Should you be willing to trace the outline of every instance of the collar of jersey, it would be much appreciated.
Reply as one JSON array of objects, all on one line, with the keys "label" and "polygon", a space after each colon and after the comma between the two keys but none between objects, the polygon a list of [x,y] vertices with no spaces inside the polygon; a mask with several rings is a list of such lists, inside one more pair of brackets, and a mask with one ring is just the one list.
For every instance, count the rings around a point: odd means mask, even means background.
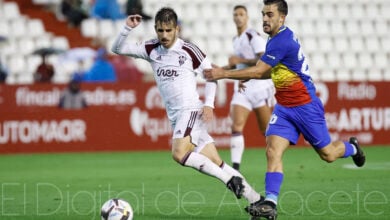
[{"label": "collar of jersey", "polygon": [[[280,33],[281,32],[285,30],[286,30],[287,27],[284,25],[282,25],[279,29],[278,33],[274,36],[274,37]],[[268,39],[271,39],[273,37],[268,37]]]},{"label": "collar of jersey", "polygon": [[165,48],[165,47],[161,45],[161,48],[164,50],[170,50],[180,47],[180,43],[179,42],[183,41],[179,38],[177,38],[174,44],[169,48]]},{"label": "collar of jersey", "polygon": [[285,24],[284,26],[283,24],[279,29],[278,33],[279,33],[285,30],[286,28]]}]

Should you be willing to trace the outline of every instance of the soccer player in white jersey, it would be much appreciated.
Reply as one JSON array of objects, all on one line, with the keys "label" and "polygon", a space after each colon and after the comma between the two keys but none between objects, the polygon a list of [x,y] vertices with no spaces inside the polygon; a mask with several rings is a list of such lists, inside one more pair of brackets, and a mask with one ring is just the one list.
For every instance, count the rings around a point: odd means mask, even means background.
[{"label": "soccer player in white jersey", "polygon": [[138,15],[130,15],[126,20],[126,25],[117,37],[112,48],[113,53],[147,60],[151,65],[154,71],[154,77],[165,105],[168,117],[173,128],[172,145],[172,155],[174,160],[184,166],[194,168],[203,173],[218,178],[239,198],[243,196],[251,203],[260,200],[260,196],[246,181],[240,173],[222,161],[217,151],[212,138],[208,133],[206,123],[212,119],[216,86],[215,81],[206,82],[205,89],[205,103],[201,101],[196,88],[197,84],[196,75],[203,75],[203,69],[211,69],[211,63],[202,51],[195,45],[178,38],[177,16],[173,9],[165,7],[159,10],[155,17],[155,30],[157,35],[156,39],[135,43],[127,42],[126,40],[132,29],[137,27],[142,21],[142,17]]},{"label": "soccer player in white jersey", "polygon": [[[241,162],[245,146],[243,131],[249,115],[252,110],[255,114],[260,131],[264,134],[271,116],[273,106],[275,102],[274,94],[275,90],[271,79],[263,80],[252,79],[244,82],[235,79],[233,98],[232,96],[230,115],[232,119],[231,150],[232,167],[238,170]],[[225,69],[242,69],[256,64],[265,50],[266,41],[262,38],[258,32],[248,26],[249,17],[246,7],[242,5],[235,5],[233,12],[233,17],[237,30],[237,35],[233,39],[234,55],[229,57],[229,62]]]}]

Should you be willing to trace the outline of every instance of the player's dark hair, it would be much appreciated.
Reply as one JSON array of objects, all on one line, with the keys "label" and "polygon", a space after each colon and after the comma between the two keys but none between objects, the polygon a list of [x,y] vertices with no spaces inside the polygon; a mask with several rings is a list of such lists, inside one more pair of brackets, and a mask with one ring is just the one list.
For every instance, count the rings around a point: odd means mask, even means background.
[{"label": "player's dark hair", "polygon": [[178,18],[176,13],[172,8],[166,7],[162,7],[157,13],[155,17],[155,23],[159,22],[162,23],[167,23],[174,22],[172,23],[176,26],[178,23]]},{"label": "player's dark hair", "polygon": [[279,12],[284,15],[287,15],[288,13],[288,6],[286,1],[284,0],[263,0],[264,5],[267,5],[276,4]]},{"label": "player's dark hair", "polygon": [[246,11],[244,12],[247,12],[247,8],[243,5],[236,5],[233,10],[234,11],[238,9],[242,9]]}]

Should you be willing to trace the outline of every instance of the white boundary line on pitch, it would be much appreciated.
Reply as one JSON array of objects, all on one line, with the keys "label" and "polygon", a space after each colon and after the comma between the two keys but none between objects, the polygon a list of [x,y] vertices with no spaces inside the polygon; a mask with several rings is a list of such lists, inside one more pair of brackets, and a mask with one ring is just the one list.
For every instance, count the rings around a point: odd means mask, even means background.
[{"label": "white boundary line on pitch", "polygon": [[362,167],[356,167],[356,165],[352,164],[344,164],[342,167],[346,169],[361,169],[378,170],[390,170],[390,162],[375,162],[373,163],[367,163]]}]

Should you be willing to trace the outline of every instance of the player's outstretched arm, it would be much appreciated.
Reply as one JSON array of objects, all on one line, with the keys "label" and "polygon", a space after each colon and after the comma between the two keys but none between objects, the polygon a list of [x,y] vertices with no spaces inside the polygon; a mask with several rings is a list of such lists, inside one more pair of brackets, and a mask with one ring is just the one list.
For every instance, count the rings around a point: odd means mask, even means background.
[{"label": "player's outstretched arm", "polygon": [[216,80],[225,78],[234,79],[244,80],[253,79],[266,79],[270,78],[270,71],[272,67],[269,65],[260,60],[255,66],[250,67],[238,70],[226,70],[222,68],[216,68],[208,69],[204,70],[204,75],[207,80]]},{"label": "player's outstretched arm", "polygon": [[249,65],[247,66],[252,66],[256,65],[260,58],[263,53],[258,53],[255,58],[251,59],[244,58],[239,56],[235,55],[230,56],[228,60],[229,61],[227,66],[231,68],[228,69],[234,69],[237,65],[241,63],[244,64]]},{"label": "player's outstretched arm", "polygon": [[143,44],[131,43],[126,41],[127,38],[132,29],[138,26],[142,21],[142,16],[138,15],[131,15],[127,17],[124,27],[117,36],[113,44],[111,49],[113,53],[115,53],[119,55],[124,55],[131,56],[137,58],[141,58],[146,59],[148,55],[145,50],[145,45]]}]

